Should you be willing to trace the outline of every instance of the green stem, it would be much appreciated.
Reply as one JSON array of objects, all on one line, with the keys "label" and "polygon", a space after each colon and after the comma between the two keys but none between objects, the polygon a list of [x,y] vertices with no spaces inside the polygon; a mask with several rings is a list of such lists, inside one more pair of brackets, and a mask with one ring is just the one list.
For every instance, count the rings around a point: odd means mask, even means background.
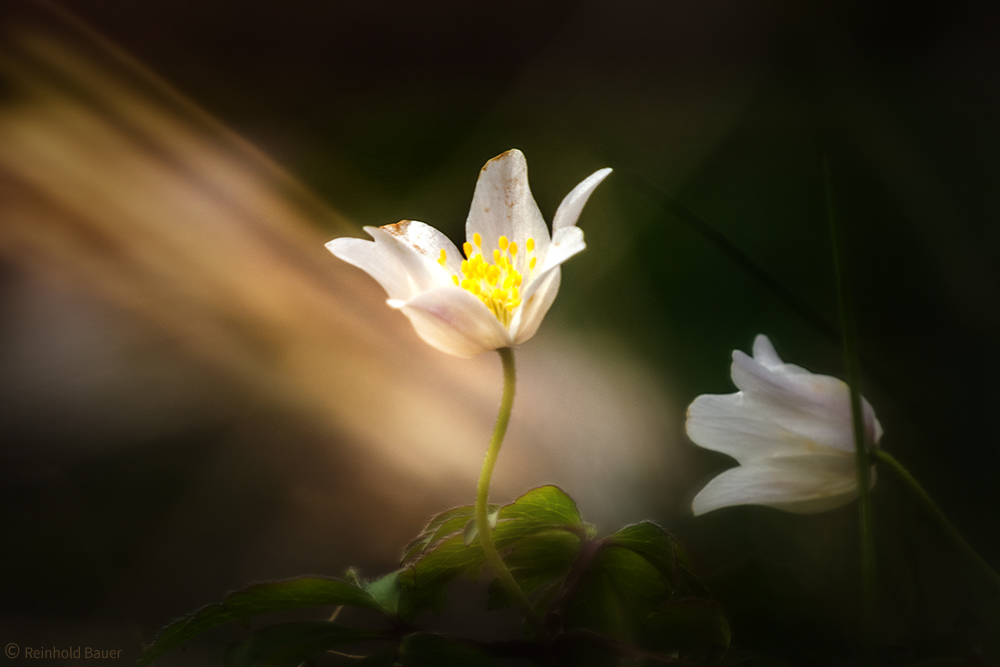
[{"label": "green stem", "polygon": [[498,350],[502,361],[504,374],[504,388],[500,407],[495,426],[478,483],[475,508],[475,517],[478,536],[487,561],[501,583],[521,610],[539,638],[546,639],[547,633],[538,614],[524,592],[516,582],[500,556],[494,544],[487,513],[490,482],[504,437],[510,420],[515,392],[516,376],[514,354],[512,348],[502,348]]},{"label": "green stem", "polygon": [[873,458],[887,465],[909,488],[924,504],[931,515],[945,532],[955,543],[983,572],[994,584],[1000,587],[1000,575],[979,554],[964,538],[916,479],[891,455],[880,449],[873,449],[872,454]]},{"label": "green stem", "polygon": [[834,250],[834,258],[844,354],[849,390],[855,446],[856,471],[859,500],[859,516],[861,533],[864,623],[867,632],[873,632],[875,619],[876,570],[872,506],[870,490],[870,464],[859,383],[860,379],[856,334],[849,279],[846,266],[842,227],[836,212],[831,175],[828,162],[824,161],[828,213]]}]

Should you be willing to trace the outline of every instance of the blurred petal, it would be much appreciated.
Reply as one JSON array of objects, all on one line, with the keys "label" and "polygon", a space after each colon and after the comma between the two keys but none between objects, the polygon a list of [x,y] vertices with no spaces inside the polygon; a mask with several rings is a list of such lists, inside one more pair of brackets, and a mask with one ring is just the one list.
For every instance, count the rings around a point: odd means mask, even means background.
[{"label": "blurred petal", "polygon": [[604,168],[592,174],[574,188],[562,201],[555,214],[552,227],[553,235],[564,227],[575,226],[585,204],[596,187],[612,172],[612,168]]},{"label": "blurred petal", "polygon": [[[733,353],[732,378],[737,387],[754,403],[772,419],[786,428],[821,444],[853,452],[854,443],[849,393],[846,383],[834,377],[814,374],[792,374],[769,368],[738,350]],[[874,438],[876,431],[874,413],[867,401],[862,401],[869,438]]]},{"label": "blurred petal", "polygon": [[527,238],[534,238],[540,256],[548,248],[550,236],[544,220],[531,194],[529,187],[526,160],[520,150],[512,149],[490,160],[483,168],[477,183],[466,225],[466,237],[471,240],[476,232],[481,235],[483,248],[495,248],[501,235],[522,245]]},{"label": "blurred petal", "polygon": [[419,294],[406,303],[390,299],[389,305],[402,311],[410,320],[418,334],[428,343],[441,351],[459,356],[468,357],[484,352],[513,345],[513,341],[507,331],[495,316],[476,296],[458,287],[439,287]]},{"label": "blurred petal", "polygon": [[727,470],[710,481],[693,500],[692,506],[695,516],[723,507],[747,504],[762,505],[797,513],[821,512],[847,504],[857,496],[854,458],[840,456],[807,455],[759,459],[752,463]]},{"label": "blurred petal", "polygon": [[839,456],[840,451],[812,441],[777,424],[768,415],[746,400],[742,393],[725,395],[700,395],[688,408],[686,426],[687,434],[694,443],[704,448],[727,454],[743,464],[758,458],[816,453]]},{"label": "blurred petal", "polygon": [[755,339],[753,346],[753,358],[768,368],[785,375],[813,375],[811,372],[797,365],[786,363],[779,357],[767,335],[759,334]]},{"label": "blurred petal", "polygon": [[759,334],[755,339],[753,345],[753,358],[765,366],[769,368],[780,366],[784,363],[777,353],[771,342],[767,336],[763,334]]},{"label": "blurred petal", "polygon": [[[688,408],[687,433],[697,445],[733,456],[741,465],[716,476],[696,497],[692,505],[696,515],[721,507],[742,504],[760,504],[795,512],[818,512],[844,504],[856,496],[857,487],[851,410],[847,385],[834,377],[813,374],[802,368],[783,362],[766,336],[760,334],[754,341],[752,358],[738,350],[733,352],[732,379],[741,391],[728,395],[701,395]],[[870,405],[864,400],[863,407],[873,445],[881,438],[881,428]]]}]

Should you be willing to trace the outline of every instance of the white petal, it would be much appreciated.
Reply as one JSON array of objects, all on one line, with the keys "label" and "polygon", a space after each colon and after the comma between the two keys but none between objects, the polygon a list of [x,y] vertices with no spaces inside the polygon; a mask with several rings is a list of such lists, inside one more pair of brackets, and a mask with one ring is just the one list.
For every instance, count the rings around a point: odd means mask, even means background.
[{"label": "white petal", "polygon": [[769,368],[780,366],[784,363],[777,353],[773,345],[767,336],[763,334],[759,334],[754,340],[753,349],[753,358],[765,366]]},{"label": "white petal", "polygon": [[[787,429],[815,442],[847,451],[854,451],[854,444],[848,385],[837,378],[809,373],[788,373],[784,367],[769,368],[738,350],[733,353],[732,378],[737,387],[742,390],[747,401],[752,403],[768,417]],[[874,438],[879,428],[870,404],[863,399],[863,407],[869,438]]]},{"label": "white petal", "polygon": [[851,457],[809,455],[758,459],[749,465],[736,467],[725,471],[710,481],[693,500],[692,506],[695,516],[723,507],[746,504],[758,504],[798,513],[822,512],[849,503],[857,494],[855,463]]},{"label": "white petal", "polygon": [[476,297],[464,289],[451,286],[437,288],[424,292],[405,302],[390,300],[389,305],[402,311],[410,320],[416,331],[427,343],[444,352],[463,357],[469,357],[488,351],[510,346],[514,343],[507,331],[492,312]]},{"label": "white petal", "polygon": [[779,372],[786,375],[802,375],[800,374],[812,375],[811,372],[799,366],[793,364],[785,363],[777,353],[773,345],[767,336],[763,334],[759,334],[755,339],[753,346],[753,358],[768,368]]},{"label": "white petal", "polygon": [[549,244],[549,233],[543,218],[530,192],[525,157],[515,148],[492,159],[483,167],[476,186],[473,200],[466,223],[467,239],[471,241],[475,233],[481,234],[483,251],[488,255],[497,247],[498,238],[502,235],[524,247],[526,239],[533,238],[539,252],[543,252]]},{"label": "white petal", "polygon": [[365,231],[371,235],[377,244],[391,261],[396,261],[401,265],[412,285],[411,296],[433,288],[452,284],[446,271],[433,259],[408,241],[405,236],[397,234],[392,231],[393,225],[381,227],[364,227]]},{"label": "white petal", "polygon": [[686,424],[687,434],[693,442],[701,447],[726,454],[745,464],[757,458],[780,456],[816,454],[851,457],[852,454],[816,443],[779,425],[757,406],[746,400],[743,392],[725,395],[704,395],[697,397],[688,408]]},{"label": "white petal", "polygon": [[540,264],[540,269],[536,270],[535,276],[540,276],[557,267],[573,256],[586,248],[583,231],[577,227],[571,226],[559,230],[555,234],[546,254]]},{"label": "white petal", "polygon": [[556,235],[553,243],[550,247],[541,270],[536,269],[521,292],[523,304],[511,322],[511,327],[516,343],[519,344],[531,338],[536,332],[557,294],[561,279],[560,265],[568,259],[586,248],[582,230],[574,226],[560,230]]},{"label": "white petal", "polygon": [[552,228],[554,234],[562,228],[575,225],[589,197],[596,187],[612,172],[612,168],[604,168],[592,174],[579,184],[563,199],[554,216]]},{"label": "white petal", "polygon": [[[529,281],[523,287],[521,291],[521,298],[526,303],[531,302],[537,290],[542,288],[551,289],[550,278],[551,274],[559,269],[560,265],[568,259],[586,248],[583,238],[583,231],[576,227],[570,227],[562,230],[557,234],[543,265],[529,275]],[[542,317],[551,305],[551,301],[541,300],[538,305],[545,304],[544,309],[541,313]],[[559,279],[555,280],[555,289],[558,290]]]},{"label": "white petal", "polygon": [[439,231],[426,223],[415,221],[405,220],[394,224],[380,227],[383,231],[392,235],[401,242],[410,245],[414,250],[440,266],[439,261],[441,249],[446,251],[446,267],[450,275],[459,273],[462,257],[459,250],[449,238]]},{"label": "white petal", "polygon": [[534,336],[557,295],[561,279],[560,267],[556,267],[540,279],[533,281],[531,292],[526,296],[522,296],[523,302],[511,323],[510,330],[514,339],[515,344],[521,344]]},{"label": "white petal", "polygon": [[344,238],[332,240],[325,245],[333,254],[365,271],[379,282],[387,292],[390,298],[407,300],[416,294],[436,286],[451,284],[447,272],[423,252],[398,235],[379,227],[363,227],[375,242]]},{"label": "white petal", "polygon": [[390,298],[408,300],[414,293],[414,286],[407,273],[404,262],[398,260],[393,253],[376,243],[362,239],[342,237],[332,240],[326,244],[327,249],[337,257],[363,270],[376,280],[385,290]]}]

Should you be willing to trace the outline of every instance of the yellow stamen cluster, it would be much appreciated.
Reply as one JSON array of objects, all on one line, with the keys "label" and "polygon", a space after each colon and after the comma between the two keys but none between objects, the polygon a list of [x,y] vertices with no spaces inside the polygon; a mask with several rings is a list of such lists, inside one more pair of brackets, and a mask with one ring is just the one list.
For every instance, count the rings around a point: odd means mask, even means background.
[{"label": "yellow stamen cluster", "polygon": [[[462,247],[466,258],[461,263],[461,276],[453,274],[452,279],[455,285],[459,286],[475,295],[489,308],[504,326],[509,326],[513,316],[513,312],[521,303],[519,288],[523,279],[522,274],[513,265],[519,250],[517,243],[509,241],[505,235],[498,239],[498,246],[491,254],[492,263],[484,259],[481,234],[475,232],[471,243],[465,242]],[[526,247],[530,255],[534,251],[535,245],[533,237],[526,240]],[[442,266],[446,266],[446,252],[442,250],[438,261]],[[533,270],[537,259],[532,256],[528,262],[529,270]]]}]

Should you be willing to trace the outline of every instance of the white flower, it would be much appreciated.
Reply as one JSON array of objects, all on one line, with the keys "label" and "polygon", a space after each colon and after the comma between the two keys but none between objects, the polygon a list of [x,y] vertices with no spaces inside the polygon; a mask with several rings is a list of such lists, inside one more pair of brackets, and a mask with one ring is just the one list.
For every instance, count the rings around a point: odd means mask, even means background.
[{"label": "white flower", "polygon": [[[736,459],[740,465],[716,476],[694,498],[692,506],[695,516],[723,507],[745,504],[758,504],[797,513],[819,512],[845,505],[858,495],[851,407],[848,385],[835,377],[814,374],[798,366],[783,362],[766,336],[758,335],[754,342],[752,358],[738,350],[734,351],[730,376],[739,390],[736,394],[699,396],[688,408],[686,430],[691,440],[702,447],[724,453]],[[870,404],[862,398],[867,442],[877,444],[883,432]]]},{"label": "white flower", "polygon": [[423,222],[405,221],[381,227],[363,228],[375,241],[338,237],[325,245],[333,254],[370,274],[388,292],[388,305],[403,312],[426,342],[443,352],[465,357],[522,343],[533,336],[555,298],[560,284],[560,265],[585,248],[582,231],[575,224],[589,196],[612,169],[599,170],[580,183],[565,197],[554,215],[552,238],[529,189],[525,157],[519,150],[510,150],[487,162],[480,173],[466,225],[467,242],[463,244],[464,256],[445,235]]}]

